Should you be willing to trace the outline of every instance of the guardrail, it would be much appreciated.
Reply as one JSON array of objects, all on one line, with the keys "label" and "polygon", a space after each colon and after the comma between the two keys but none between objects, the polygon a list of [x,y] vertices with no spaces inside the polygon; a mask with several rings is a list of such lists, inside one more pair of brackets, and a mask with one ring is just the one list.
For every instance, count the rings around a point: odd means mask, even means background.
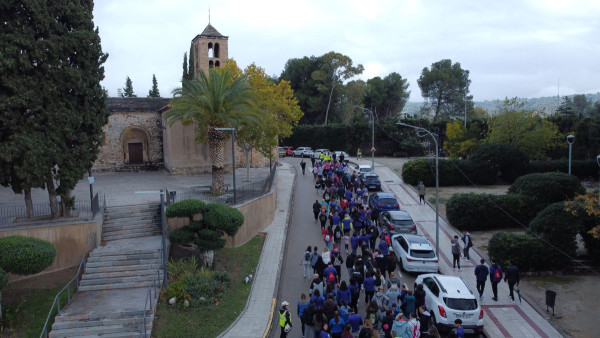
[{"label": "guardrail", "polygon": [[147,315],[154,306],[154,304],[157,300],[159,295],[161,286],[160,279],[160,267],[163,263],[163,254],[161,249],[161,262],[152,280],[152,285],[148,288],[145,301],[144,308],[142,311],[143,325],[140,331],[140,337],[147,337],[147,323],[146,319]]},{"label": "guardrail", "polygon": [[57,315],[61,315],[61,296],[66,290],[67,298],[67,306],[71,301],[71,289],[75,283],[75,290],[72,292],[75,293],[78,291],[80,280],[82,276],[86,266],[87,258],[90,252],[96,248],[96,234],[95,232],[89,236],[87,244],[84,250],[83,256],[76,274],[75,277],[68,282],[67,285],[60,290],[55,297],[52,305],[41,333],[40,338],[44,337],[48,337],[48,325],[50,320],[53,316],[53,312],[56,306],[57,310]]}]

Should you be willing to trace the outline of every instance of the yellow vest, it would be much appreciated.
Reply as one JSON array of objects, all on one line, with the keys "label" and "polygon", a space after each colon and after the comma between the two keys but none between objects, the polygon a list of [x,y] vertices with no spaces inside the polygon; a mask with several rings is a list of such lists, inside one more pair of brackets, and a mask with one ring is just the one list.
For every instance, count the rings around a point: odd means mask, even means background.
[{"label": "yellow vest", "polygon": [[[286,318],[285,317],[287,312],[288,314],[288,311],[287,310],[282,313],[281,312],[279,313],[280,317],[280,323],[279,323],[281,327],[284,327],[286,322]],[[290,317],[290,324],[291,322],[291,315]]]},{"label": "yellow vest", "polygon": [[362,154],[362,151],[359,149],[358,148],[357,154],[360,155]]}]

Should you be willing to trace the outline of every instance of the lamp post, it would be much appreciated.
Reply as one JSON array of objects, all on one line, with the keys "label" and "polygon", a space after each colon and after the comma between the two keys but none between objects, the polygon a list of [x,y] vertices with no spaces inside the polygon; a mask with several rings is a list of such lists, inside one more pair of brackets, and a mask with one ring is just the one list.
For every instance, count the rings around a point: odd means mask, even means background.
[{"label": "lamp post", "polygon": [[436,179],[436,256],[440,257],[439,256],[439,167],[438,163],[439,155],[438,146],[437,135],[424,128],[411,125],[404,123],[399,122],[397,125],[403,126],[415,129],[419,137],[424,137],[425,135],[423,133],[427,134],[432,137],[435,144],[435,150],[436,156],[435,161],[436,175],[435,173]]},{"label": "lamp post", "polygon": [[[600,174],[599,177],[599,184],[598,188],[599,192],[599,206],[600,204]],[[600,167],[600,155],[598,155],[596,159],[597,159],[597,162]]]},{"label": "lamp post", "polygon": [[370,109],[358,106],[354,106],[363,109],[363,112],[366,112],[365,111],[370,113],[372,118],[372,145],[371,149],[372,159],[372,169],[374,173],[374,151],[373,151],[375,147],[374,146],[374,113]]},{"label": "lamp post", "polygon": [[569,161],[568,172],[570,176],[571,174],[571,168],[572,150],[572,144],[574,143],[575,137],[575,136],[571,134],[566,137],[567,142],[569,145]]},{"label": "lamp post", "polygon": [[94,179],[94,175],[93,177],[91,166],[88,170],[88,181],[90,190],[90,194],[91,210],[93,210],[93,184],[95,180]]},{"label": "lamp post", "polygon": [[233,200],[234,206],[237,202],[236,201],[237,194],[236,196],[236,182],[235,171],[236,167],[235,160],[235,128],[229,127],[225,128],[215,128],[215,130],[226,131],[231,131],[232,135],[232,163],[233,183]]}]

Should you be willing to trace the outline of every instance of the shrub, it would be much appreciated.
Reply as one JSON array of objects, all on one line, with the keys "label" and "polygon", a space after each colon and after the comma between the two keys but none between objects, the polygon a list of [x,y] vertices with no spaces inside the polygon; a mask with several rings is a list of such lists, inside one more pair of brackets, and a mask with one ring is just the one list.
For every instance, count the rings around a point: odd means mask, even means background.
[{"label": "shrub", "polygon": [[186,217],[191,219],[194,215],[203,213],[207,205],[203,201],[191,199],[187,199],[172,204],[167,207],[166,213],[166,217],[172,218],[173,217]]},{"label": "shrub", "polygon": [[181,259],[176,262],[172,260],[167,263],[168,276],[173,279],[179,279],[184,273],[189,272],[194,272],[197,270],[198,266],[195,256],[193,256],[187,259]]},{"label": "shrub", "polygon": [[244,216],[240,211],[236,209],[223,204],[212,203],[207,205],[206,210],[203,214],[203,222],[207,228],[224,232],[230,236],[234,236],[244,221]]},{"label": "shrub", "polygon": [[529,156],[524,152],[515,146],[506,144],[481,144],[475,148],[469,157],[470,160],[476,162],[490,165],[501,178],[508,182],[512,182],[520,176],[528,172]]},{"label": "shrub", "polygon": [[171,231],[169,235],[169,239],[172,244],[179,244],[192,242],[194,239],[194,231],[188,226],[184,226],[184,227]]},{"label": "shrub", "polygon": [[[568,159],[562,159],[564,160],[546,161],[539,161],[531,162],[528,167],[528,173],[558,172],[568,173]],[[581,179],[591,177],[598,178],[598,165],[595,159],[588,159],[586,160],[572,160],[571,164],[572,174]]]},{"label": "shrub", "polygon": [[41,272],[52,264],[56,256],[56,250],[51,243],[33,237],[15,236],[0,238],[0,267],[7,272],[23,275],[29,275]]},{"label": "shrub", "polygon": [[8,283],[8,277],[5,271],[1,268],[0,269],[0,292]]},{"label": "shrub", "polygon": [[167,291],[167,300],[169,300],[174,297],[175,297],[178,304],[182,304],[185,300],[191,301],[192,297],[186,292],[184,288],[185,284],[185,280],[181,279],[182,280],[177,280],[169,284]]},{"label": "shrub", "polygon": [[[484,163],[479,163],[468,160],[438,159],[439,171],[439,186],[471,185],[472,183],[486,185],[494,184],[496,180],[496,175],[489,165]],[[402,174],[402,178],[406,183],[416,185],[420,180],[427,186],[435,186],[435,159],[420,159],[409,161],[403,165]]]},{"label": "shrub", "polygon": [[576,236],[580,227],[580,218],[566,211],[564,202],[559,202],[550,205],[538,213],[536,217],[531,222],[529,226],[531,232],[536,233],[550,244],[555,247],[548,258],[557,266],[563,266],[571,261],[565,254],[575,257],[577,247],[576,242]]},{"label": "shrub", "polygon": [[548,270],[556,267],[548,258],[552,251],[548,246],[538,239],[530,234],[519,234],[501,231],[494,234],[488,243],[488,253],[490,257],[495,259],[497,263],[506,268],[510,259],[514,264],[518,266],[521,271]]},{"label": "shrub", "polygon": [[585,190],[580,181],[577,177],[569,175],[565,173],[554,172],[550,173],[537,173],[529,174],[519,177],[509,188],[508,192],[510,193],[528,196],[535,200],[537,210],[541,210],[550,204],[573,198],[575,195],[585,193]]},{"label": "shrub", "polygon": [[532,200],[528,197],[511,194],[502,195],[482,194],[468,193],[466,194],[454,194],[446,204],[446,214],[449,221],[453,226],[461,230],[482,230],[499,229],[518,228],[527,223],[535,216],[535,210],[532,209]]}]

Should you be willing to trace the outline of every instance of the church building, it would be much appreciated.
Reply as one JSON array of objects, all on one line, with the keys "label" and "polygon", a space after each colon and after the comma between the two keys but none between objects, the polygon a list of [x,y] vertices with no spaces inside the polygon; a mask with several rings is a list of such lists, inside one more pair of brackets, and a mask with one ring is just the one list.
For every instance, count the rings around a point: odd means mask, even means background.
[{"label": "church building", "polygon": [[[170,126],[161,115],[169,109],[170,98],[107,98],[107,104],[110,114],[108,123],[103,129],[104,143],[93,167],[94,171],[136,171],[155,170],[163,167],[173,174],[190,174],[211,172],[212,167],[207,144],[200,144],[195,141],[196,135],[195,126],[183,126],[179,121]],[[228,60],[228,37],[221,34],[209,23],[201,34],[197,35],[191,42],[193,52],[189,62],[193,62],[195,78],[202,72],[208,74],[209,69],[223,65]],[[269,159],[264,157],[254,149],[250,156],[251,167],[260,167],[269,165]],[[236,147],[236,165],[246,166],[245,154],[240,147]],[[232,165],[230,138],[225,145],[225,167]]]}]

